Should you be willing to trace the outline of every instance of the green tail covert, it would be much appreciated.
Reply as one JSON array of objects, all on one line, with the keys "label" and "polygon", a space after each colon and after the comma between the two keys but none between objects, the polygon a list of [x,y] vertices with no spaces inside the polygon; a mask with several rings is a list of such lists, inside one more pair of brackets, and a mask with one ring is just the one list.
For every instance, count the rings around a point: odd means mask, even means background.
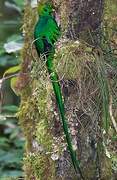
[{"label": "green tail covert", "polygon": [[84,178],[81,171],[78,159],[77,159],[75,151],[73,150],[72,143],[71,135],[70,135],[67,121],[65,116],[65,112],[64,103],[63,101],[61,89],[58,76],[53,67],[53,61],[55,50],[55,42],[57,41],[61,34],[60,29],[57,24],[53,15],[53,8],[51,4],[52,3],[39,3],[38,10],[39,18],[37,24],[35,25],[34,32],[34,36],[35,42],[34,40],[35,45],[38,55],[39,56],[43,54],[45,54],[46,58],[46,65],[49,73],[53,88],[56,99],[56,100],[60,114],[60,118],[61,116],[63,130],[65,135],[68,147],[75,172],[78,174],[78,172],[83,180],[84,180]]}]

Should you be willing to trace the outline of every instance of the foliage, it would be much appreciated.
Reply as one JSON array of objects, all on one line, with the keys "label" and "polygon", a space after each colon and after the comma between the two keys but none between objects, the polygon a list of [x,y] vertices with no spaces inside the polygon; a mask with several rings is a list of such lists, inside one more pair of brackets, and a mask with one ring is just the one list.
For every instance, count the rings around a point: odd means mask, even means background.
[{"label": "foliage", "polygon": [[[1,84],[0,95],[4,95],[5,92],[9,90],[10,91],[5,94],[5,100],[4,102],[4,98],[1,103],[0,122],[0,179],[3,180],[13,180],[18,178],[16,177],[22,177],[22,167],[23,151],[24,143],[25,141],[20,129],[18,126],[18,119],[15,117],[18,110],[18,105],[16,102],[17,98],[15,94],[13,94],[13,92],[10,94],[11,89],[10,89],[8,81],[6,80]],[[19,26],[21,25],[20,16],[20,8],[23,9],[23,5],[24,1],[14,1],[19,6],[18,8],[15,4],[15,7],[13,1],[12,2],[4,0],[5,1],[0,1],[0,6],[2,7],[0,17],[2,21],[1,23],[0,30],[0,36],[1,34],[0,41],[1,41],[0,46],[0,78],[3,78],[3,76],[6,76],[6,72],[8,73],[14,73],[14,69],[16,70],[15,66],[19,64],[20,62],[20,57],[19,48],[20,50],[23,44],[23,39],[21,35],[19,33]],[[12,12],[10,17],[6,14],[11,10],[12,10]],[[11,67],[13,67],[13,71],[11,69],[7,70]],[[9,103],[9,99],[11,99],[12,103]],[[7,4],[8,8],[5,12],[6,7]],[[13,18],[12,14],[14,14]],[[11,95],[11,97],[8,96]]]},{"label": "foliage", "polygon": [[14,105],[6,105],[1,107],[2,113],[6,112],[10,114],[11,112],[11,114],[19,112],[18,111],[18,107]]},{"label": "foliage", "polygon": [[15,35],[11,36],[11,37],[6,40],[8,41],[4,44],[4,48],[6,52],[10,54],[10,53],[14,53],[17,52],[22,49],[23,45],[23,40],[22,36],[18,35]]},{"label": "foliage", "polygon": [[21,66],[20,65],[12,67],[5,71],[4,76],[5,78],[8,74],[9,75],[19,72],[21,70]]},{"label": "foliage", "polygon": [[98,57],[95,53],[95,61],[97,65],[97,69],[98,73],[97,80],[99,84],[100,91],[102,99],[102,110],[103,114],[102,118],[103,120],[103,127],[107,133],[108,133],[108,132],[110,125],[110,121],[109,106],[109,97],[110,99],[109,87],[108,80],[106,76],[106,68],[104,62],[103,54],[99,56]]},{"label": "foliage", "polygon": [[16,5],[22,9],[24,8],[24,0],[19,0],[21,1],[17,0],[13,0],[16,4]]},{"label": "foliage", "polygon": [[12,117],[13,116],[9,117],[0,116],[0,128],[2,128],[2,133],[0,133],[0,165],[1,163],[0,171],[0,177],[15,177],[22,176],[22,172],[21,170],[22,162],[21,164],[23,152],[24,141],[24,139],[21,135],[21,132],[19,128],[18,126],[17,128],[17,122],[16,118]]},{"label": "foliage", "polygon": [[[15,57],[17,56],[13,55],[9,55],[5,53],[2,53],[0,56],[0,69],[3,70],[1,69],[6,69],[12,66],[14,66],[18,64],[19,64],[19,59]],[[1,77],[1,72],[0,75]]]}]

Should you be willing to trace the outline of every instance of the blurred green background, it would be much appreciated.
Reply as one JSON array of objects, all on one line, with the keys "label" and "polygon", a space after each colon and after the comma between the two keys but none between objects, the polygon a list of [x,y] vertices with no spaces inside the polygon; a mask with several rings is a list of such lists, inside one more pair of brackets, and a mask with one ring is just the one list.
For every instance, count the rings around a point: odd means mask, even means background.
[{"label": "blurred green background", "polygon": [[22,177],[22,164],[23,154],[24,138],[18,125],[18,120],[16,116],[16,112],[17,112],[20,101],[20,99],[13,91],[10,86],[10,79],[3,81],[2,80],[5,71],[11,67],[18,65],[20,62],[20,51],[23,45],[23,37],[21,33],[22,19],[24,4],[24,0],[0,0],[0,83],[1,81],[0,88],[0,180],[5,179],[3,180],[10,179],[10,177],[18,178],[16,177]]}]

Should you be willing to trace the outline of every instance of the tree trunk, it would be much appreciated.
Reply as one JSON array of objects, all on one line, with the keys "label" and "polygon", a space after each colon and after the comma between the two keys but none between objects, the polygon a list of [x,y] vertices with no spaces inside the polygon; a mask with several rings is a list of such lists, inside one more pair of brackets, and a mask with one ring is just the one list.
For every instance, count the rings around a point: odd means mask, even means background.
[{"label": "tree trunk", "polygon": [[[95,59],[92,53],[92,46],[99,45],[100,43],[100,38],[99,34],[102,20],[102,16],[104,3],[103,0],[84,0],[72,0],[59,2],[53,0],[53,2],[60,15],[61,29],[62,29],[64,38],[63,37],[57,47],[59,47],[54,60],[56,69],[59,75],[61,85],[64,98],[67,119],[72,137],[73,145],[77,152],[77,156],[81,163],[82,172],[86,180],[97,180],[95,179],[111,180],[111,174],[110,163],[106,158],[103,152],[102,143],[102,134],[101,130],[102,124],[102,102],[100,99],[100,92],[98,86],[98,82],[97,78],[98,74],[96,64],[94,63]],[[81,179],[79,174],[75,174],[74,170],[64,137],[63,130],[61,125],[57,106],[49,78],[45,67],[37,56],[35,49],[32,45],[33,39],[33,30],[37,15],[36,10],[27,5],[24,16],[24,25],[23,27],[25,35],[25,42],[24,49],[22,53],[23,58],[22,69],[18,84],[18,87],[21,93],[22,101],[19,114],[20,122],[26,138],[26,155],[24,159],[25,180],[73,180]]]},{"label": "tree trunk", "polygon": [[78,38],[80,37],[84,39],[86,41],[90,43],[95,45],[100,42],[100,30],[102,18],[103,13],[104,1],[105,0],[94,0],[96,1],[90,0],[91,1],[85,0],[77,0],[73,1],[69,1],[69,23],[68,32],[68,36],[72,36],[70,34],[72,33],[74,38]]}]

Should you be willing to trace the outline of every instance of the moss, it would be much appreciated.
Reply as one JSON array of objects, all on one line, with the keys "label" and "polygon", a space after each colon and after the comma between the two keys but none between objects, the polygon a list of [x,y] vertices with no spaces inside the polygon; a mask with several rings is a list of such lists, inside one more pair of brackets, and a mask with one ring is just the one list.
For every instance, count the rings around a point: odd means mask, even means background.
[{"label": "moss", "polygon": [[[22,73],[29,75],[29,82],[25,81],[24,76],[20,75],[19,84],[23,84],[20,92],[21,96],[21,100],[20,110],[18,114],[20,120],[20,124],[24,133],[26,140],[26,154],[24,160],[24,166],[25,180],[34,178],[37,180],[46,179],[48,175],[48,179],[54,179],[55,169],[55,161],[52,160],[51,156],[54,152],[53,153],[54,148],[53,146],[54,142],[52,133],[51,131],[53,123],[52,122],[53,120],[52,115],[53,111],[51,101],[51,96],[52,88],[49,82],[49,78],[47,76],[47,72],[45,66],[42,61],[38,59],[35,49],[31,48],[32,43],[33,39],[33,28],[35,23],[36,15],[34,11],[30,7],[26,7],[25,11],[24,20],[23,30],[25,34],[25,42],[24,47],[21,53],[23,61],[22,62]],[[30,74],[28,69],[29,65],[32,66]],[[38,144],[36,148],[34,145],[35,141]],[[36,57],[32,57],[32,53],[34,56]],[[24,84],[22,83],[24,79]],[[41,149],[38,147],[42,147]]]},{"label": "moss", "polygon": [[[25,73],[29,75],[29,79],[28,83],[21,75],[19,84],[22,84],[22,79],[24,80],[24,84],[21,89],[21,97],[22,101],[19,114],[20,124],[23,130],[24,134],[26,138],[26,153],[24,161],[25,180],[33,179],[40,180],[46,180],[48,176],[48,180],[56,180],[56,161],[51,159],[53,154],[58,155],[58,159],[63,152],[65,142],[63,142],[63,135],[61,132],[58,137],[55,137],[53,132],[54,126],[54,120],[53,116],[54,112],[53,106],[51,98],[52,94],[52,86],[49,80],[48,74],[44,63],[37,56],[35,49],[31,46],[33,39],[33,30],[36,18],[36,14],[30,7],[26,7],[24,18],[24,24],[23,28],[25,35],[25,42],[24,47],[22,53],[22,73]],[[55,69],[59,75],[60,80],[76,80],[77,89],[79,92],[79,100],[77,96],[72,94],[72,100],[74,99],[73,106],[76,101],[76,105],[79,109],[83,107],[88,115],[93,119],[94,112],[98,114],[101,107],[100,93],[96,78],[97,72],[97,67],[95,62],[95,58],[92,52],[93,48],[84,42],[74,41],[68,41],[64,42],[61,42],[58,44],[59,48],[57,48],[54,61],[53,61]],[[88,174],[86,171],[86,175],[89,179],[95,172],[95,163],[89,166],[90,171]],[[104,159],[104,163],[103,175],[106,171],[107,176],[105,177],[109,177],[109,173],[110,163],[108,167],[108,163]],[[68,25],[63,23],[65,28]],[[69,106],[72,104],[70,100]],[[33,146],[35,142],[37,145]],[[63,21],[67,22],[64,18]],[[30,73],[29,70],[29,66],[30,67]],[[102,118],[100,114],[100,119]]]},{"label": "moss", "polygon": [[31,165],[31,175],[30,172],[28,177],[28,174],[26,179],[30,179],[34,177],[35,177],[36,180],[47,180],[45,179],[51,180],[53,179],[54,180],[55,170],[54,164],[52,160],[51,160],[49,155],[45,154],[41,153],[43,154],[38,155],[40,154],[31,154],[25,158],[24,163],[25,161],[25,166],[30,167]]},{"label": "moss", "polygon": [[61,47],[57,50],[55,55],[54,64],[56,70],[60,75],[60,80],[61,78],[61,77],[67,79],[75,79],[81,75],[83,66],[85,66],[85,63],[88,62],[94,62],[94,58],[92,54],[92,47],[85,43],[80,41],[68,41],[64,43],[63,43]]},{"label": "moss", "polygon": [[[47,85],[46,78],[45,80],[39,79],[37,76],[38,80],[34,80],[32,83],[32,90],[30,96],[22,101],[21,108],[19,113],[20,123],[21,125],[27,141],[26,145],[26,149],[27,153],[31,154],[33,152],[34,154],[25,158],[24,162],[24,166],[25,172],[30,177],[32,177],[32,171],[37,180],[45,176],[45,172],[49,166],[48,173],[50,179],[53,170],[54,162],[53,160],[52,162],[50,151],[52,154],[52,150],[53,138],[51,132],[51,118],[50,120],[51,114],[48,108],[52,107],[51,106],[50,103],[48,106],[48,102],[50,102],[48,94]],[[39,145],[43,147],[41,154],[40,153],[40,149],[37,155],[36,153],[38,149],[34,150],[33,143],[35,140]],[[26,164],[27,160],[30,163]],[[45,155],[48,154],[50,155]]]},{"label": "moss", "polygon": [[[34,58],[32,56],[33,52],[35,54],[36,60],[39,60],[32,46],[32,50],[31,48],[33,39],[33,30],[36,18],[36,11],[31,9],[32,8],[27,5],[25,9],[24,20],[23,31],[25,35],[25,40],[24,47],[21,53],[22,59],[22,71],[18,81],[20,92],[21,98],[21,102],[20,109],[18,114],[20,126],[21,126],[25,136],[26,140],[26,152],[24,160],[24,169],[25,179],[28,180],[33,178],[37,180],[45,179],[48,175],[48,180],[53,178],[55,171],[55,162],[51,158],[51,154],[47,152],[53,151],[52,150],[53,138],[50,130],[52,118],[50,110],[51,106],[50,99],[50,93],[51,89],[49,84],[45,67],[41,71],[40,69],[42,64],[38,61],[33,62]],[[40,152],[40,149],[34,145],[35,142],[40,146],[44,147],[43,151]],[[32,66],[32,70],[30,73],[28,68]],[[40,78],[40,71],[44,75]]]},{"label": "moss", "polygon": [[103,158],[103,161],[101,163],[102,168],[101,171],[102,169],[101,179],[104,180],[110,180],[112,176],[112,172],[111,163],[110,159],[109,159],[107,157]]}]

